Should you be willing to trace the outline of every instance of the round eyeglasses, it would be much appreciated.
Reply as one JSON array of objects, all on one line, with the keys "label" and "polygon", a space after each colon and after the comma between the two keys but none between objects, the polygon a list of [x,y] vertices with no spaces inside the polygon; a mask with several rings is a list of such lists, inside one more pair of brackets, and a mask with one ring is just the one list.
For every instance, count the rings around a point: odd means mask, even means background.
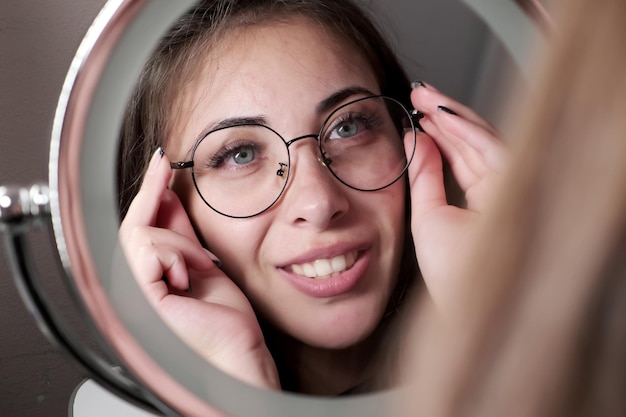
[{"label": "round eyeglasses", "polygon": [[[214,129],[198,140],[192,150],[191,160],[171,163],[173,169],[190,169],[195,187],[204,202],[217,213],[231,218],[247,218],[263,213],[274,205],[279,199],[287,185],[291,167],[289,146],[298,141],[309,138],[317,140],[320,153],[319,160],[341,183],[353,189],[361,191],[377,191],[390,186],[403,176],[413,157],[416,144],[416,128],[421,129],[418,122],[422,114],[415,111],[411,113],[397,100],[383,96],[368,96],[348,102],[335,109],[325,120],[319,133],[301,136],[287,141],[273,129],[262,124],[242,122]],[[403,135],[408,129],[414,133],[411,148],[405,152]]]}]

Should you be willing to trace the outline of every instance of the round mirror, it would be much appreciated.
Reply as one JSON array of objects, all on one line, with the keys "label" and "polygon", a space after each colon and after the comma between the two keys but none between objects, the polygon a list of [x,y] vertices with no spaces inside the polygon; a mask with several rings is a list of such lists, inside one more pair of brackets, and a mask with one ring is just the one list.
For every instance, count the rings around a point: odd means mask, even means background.
[{"label": "round mirror", "polygon": [[[231,376],[204,359],[172,330],[148,301],[129,267],[118,238],[120,224],[118,187],[119,139],[130,96],[154,50],[173,25],[195,5],[192,0],[119,0],[108,2],[92,26],[80,47],[67,77],[57,111],[52,138],[49,174],[50,210],[56,243],[71,285],[98,331],[119,360],[116,364],[102,364],[85,354],[81,359],[106,385],[163,414],[210,415],[216,410],[235,416],[300,416],[337,415],[382,416],[401,392],[402,386],[394,386],[354,395],[324,396],[263,389]],[[386,2],[360,1],[361,6],[375,17],[412,79],[424,79],[473,108],[495,125],[500,122],[503,94],[512,83],[523,82],[530,45],[538,39],[536,27],[523,11],[532,11],[531,16],[543,16],[538,2],[437,0],[408,5],[401,1]],[[341,156],[322,161],[338,179],[351,187],[372,188],[362,175],[339,169]],[[357,95],[357,106],[350,114],[373,108],[395,108],[386,98],[380,105]],[[329,108],[322,133],[336,121],[332,116],[343,106],[351,109],[344,98]],[[265,144],[283,137],[275,131]],[[323,145],[321,155],[331,152],[331,145]],[[224,210],[238,212],[239,207],[226,205]],[[284,142],[292,142],[313,135],[304,135]],[[280,172],[283,154],[275,166]],[[255,206],[251,213],[240,211],[247,215],[261,210]],[[259,119],[245,124],[260,125]]]}]

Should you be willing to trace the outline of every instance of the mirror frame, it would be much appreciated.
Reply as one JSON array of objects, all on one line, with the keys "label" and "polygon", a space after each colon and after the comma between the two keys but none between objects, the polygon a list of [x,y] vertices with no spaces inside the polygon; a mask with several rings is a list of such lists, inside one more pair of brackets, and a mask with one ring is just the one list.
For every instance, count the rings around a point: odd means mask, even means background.
[{"label": "mirror frame", "polygon": [[[58,104],[53,127],[49,165],[50,211],[54,234],[65,273],[89,317],[118,356],[123,366],[150,392],[135,395],[167,416],[176,413],[188,416],[211,414],[216,409],[235,416],[327,416],[353,415],[379,417],[387,412],[403,389],[346,398],[314,398],[302,395],[257,389],[225,375],[201,359],[177,338],[158,318],[142,295],[124,262],[112,262],[123,258],[117,242],[117,219],[115,172],[117,129],[110,128],[121,125],[122,113],[130,91],[159,36],[194,1],[190,0],[109,0],[88,31],[70,67]],[[528,54],[537,35],[537,28],[549,25],[546,11],[537,0],[464,0],[500,38],[522,70],[527,70]],[[193,361],[175,361],[166,354],[172,351],[183,352]],[[120,314],[116,304],[132,303],[132,311]],[[146,330],[145,322],[150,322],[150,331]],[[128,285],[119,289],[120,281]],[[111,300],[112,291],[118,296]]]},{"label": "mirror frame", "polygon": [[[165,404],[155,404],[162,413],[171,414],[172,410],[185,416],[210,415],[216,409],[230,415],[267,417],[299,415],[305,417],[342,415],[381,416],[388,410],[393,393],[385,392],[342,399],[322,398],[258,389],[226,375],[204,361],[167,328],[148,304],[132,276],[117,243],[118,220],[116,201],[115,167],[117,134],[121,125],[125,104],[142,67],[163,31],[194,2],[190,0],[172,2],[167,0],[114,0],[107,3],[92,25],[80,47],[68,73],[57,108],[53,130],[49,168],[52,224],[61,260],[70,283],[96,327],[118,356],[122,365]],[[178,353],[174,361],[170,352]]]}]

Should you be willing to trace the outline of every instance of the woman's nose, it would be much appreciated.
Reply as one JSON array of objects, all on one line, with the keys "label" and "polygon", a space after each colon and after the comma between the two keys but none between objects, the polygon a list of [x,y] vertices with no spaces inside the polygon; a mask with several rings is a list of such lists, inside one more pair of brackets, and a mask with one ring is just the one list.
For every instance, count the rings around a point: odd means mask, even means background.
[{"label": "woman's nose", "polygon": [[296,160],[291,162],[289,183],[284,195],[281,205],[288,221],[299,226],[311,226],[317,229],[324,229],[345,215],[349,208],[349,201],[346,193],[347,188],[338,181],[324,164],[320,155],[310,147],[303,147],[292,153],[297,155]]}]

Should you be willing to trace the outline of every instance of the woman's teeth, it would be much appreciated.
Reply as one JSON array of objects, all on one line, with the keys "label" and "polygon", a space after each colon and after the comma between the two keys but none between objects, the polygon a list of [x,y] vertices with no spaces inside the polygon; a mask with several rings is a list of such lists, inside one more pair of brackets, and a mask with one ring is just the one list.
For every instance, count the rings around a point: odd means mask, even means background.
[{"label": "woman's teeth", "polygon": [[341,255],[328,259],[318,259],[311,263],[295,264],[290,267],[293,273],[315,279],[322,279],[329,278],[342,272],[348,269],[354,265],[356,258],[356,253],[352,252],[347,254]]}]

